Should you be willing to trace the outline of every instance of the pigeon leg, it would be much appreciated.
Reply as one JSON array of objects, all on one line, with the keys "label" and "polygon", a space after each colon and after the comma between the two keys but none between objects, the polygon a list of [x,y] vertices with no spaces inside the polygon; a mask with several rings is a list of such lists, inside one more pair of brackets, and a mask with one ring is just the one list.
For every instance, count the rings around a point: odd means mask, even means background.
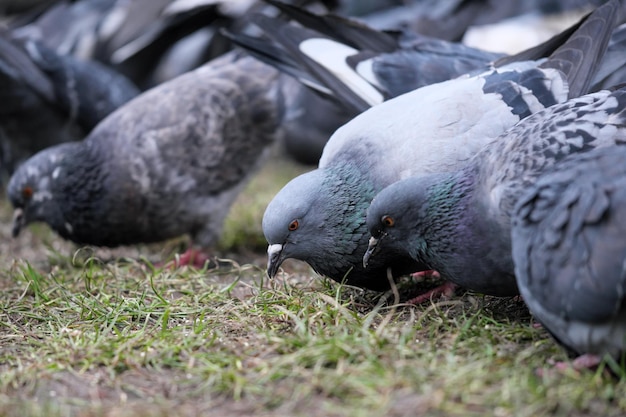
[{"label": "pigeon leg", "polygon": [[601,361],[601,357],[597,355],[589,354],[584,354],[574,359],[571,363],[569,362],[558,362],[555,364],[555,368],[561,371],[571,367],[575,370],[579,371],[585,369],[592,369],[598,366]]},{"label": "pigeon leg", "polygon": [[173,269],[181,267],[186,265],[188,266],[192,266],[199,269],[204,267],[207,262],[210,262],[210,256],[198,249],[188,248],[183,254],[177,255],[175,259],[167,264],[166,267]]},{"label": "pigeon leg", "polygon": [[434,278],[438,278],[441,276],[440,275],[437,271],[433,270],[424,270],[426,271],[421,271],[411,274],[411,277],[419,281],[423,280],[424,279]]},{"label": "pigeon leg", "polygon": [[556,372],[563,373],[569,370],[579,371],[587,369],[588,370],[592,370],[600,364],[601,360],[600,356],[592,354],[584,354],[571,361],[566,361],[550,362],[548,363],[554,367],[546,369],[536,369],[535,373],[537,376],[542,377],[552,375]]},{"label": "pigeon leg", "polygon": [[451,282],[445,282],[445,283],[430,290],[418,296],[407,301],[408,304],[412,304],[416,305],[424,303],[434,298],[437,298],[442,296],[449,297],[453,295],[455,291],[459,287]]}]

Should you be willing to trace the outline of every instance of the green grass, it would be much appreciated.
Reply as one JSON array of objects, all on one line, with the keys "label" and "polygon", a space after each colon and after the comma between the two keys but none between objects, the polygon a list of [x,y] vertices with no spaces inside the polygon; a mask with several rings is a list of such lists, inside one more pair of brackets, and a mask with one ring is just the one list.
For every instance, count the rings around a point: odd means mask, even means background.
[{"label": "green grass", "polygon": [[[271,168],[250,187],[238,206],[230,218],[220,252],[233,259],[209,270],[161,270],[144,259],[157,259],[181,242],[111,251],[84,249],[79,251],[55,237],[45,227],[31,228],[16,241],[8,240],[8,225],[0,230],[5,239],[0,257],[0,416],[154,416],[237,415],[368,416],[451,415],[536,416],[540,415],[617,416],[626,414],[626,382],[603,371],[558,371],[551,364],[568,359],[542,328],[536,328],[521,302],[469,294],[419,307],[398,304],[393,294],[380,295],[340,286],[319,278],[299,263],[286,264],[287,272],[270,282],[264,275],[263,239],[249,229],[247,222],[259,222],[263,206],[285,180],[283,166]],[[7,207],[1,209],[5,224],[11,216]],[[288,177],[298,170],[290,167]]]}]

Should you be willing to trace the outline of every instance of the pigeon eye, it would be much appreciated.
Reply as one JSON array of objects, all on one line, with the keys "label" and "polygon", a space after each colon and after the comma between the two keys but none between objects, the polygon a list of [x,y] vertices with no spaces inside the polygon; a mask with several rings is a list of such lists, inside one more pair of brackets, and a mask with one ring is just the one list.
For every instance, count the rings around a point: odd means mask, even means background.
[{"label": "pigeon eye", "polygon": [[27,200],[31,198],[33,194],[33,189],[29,186],[22,188],[22,197]]},{"label": "pigeon eye", "polygon": [[381,219],[381,223],[386,227],[393,227],[395,223],[395,221],[392,217],[388,215],[384,215]]},{"label": "pigeon eye", "polygon": [[298,220],[293,220],[288,226],[288,230],[290,231],[294,231],[298,229],[299,225],[299,224]]}]

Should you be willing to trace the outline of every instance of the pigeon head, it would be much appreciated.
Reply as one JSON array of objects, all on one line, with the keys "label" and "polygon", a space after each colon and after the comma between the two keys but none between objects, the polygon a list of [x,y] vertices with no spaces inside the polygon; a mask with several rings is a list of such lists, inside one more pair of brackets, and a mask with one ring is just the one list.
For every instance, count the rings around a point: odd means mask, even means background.
[{"label": "pigeon head", "polygon": [[64,224],[61,204],[55,192],[55,183],[59,176],[67,156],[67,150],[75,147],[78,143],[66,143],[46,149],[38,153],[23,163],[12,176],[7,187],[7,194],[15,210],[14,212],[12,233],[15,238],[25,226],[32,222],[45,221],[53,227]]},{"label": "pigeon head", "polygon": [[379,291],[389,289],[388,268],[394,277],[424,269],[423,265],[403,253],[385,251],[364,269],[362,259],[368,245],[368,234],[365,220],[367,209],[377,189],[362,175],[357,167],[347,163],[336,166],[317,169],[295,178],[281,190],[267,207],[263,221],[263,230],[268,243],[268,276],[273,277],[284,260],[291,258],[305,261],[317,272],[338,282]]},{"label": "pigeon head", "polygon": [[421,178],[413,177],[392,184],[381,191],[373,200],[367,212],[367,228],[371,236],[368,244],[368,248],[363,258],[364,268],[382,251],[407,255],[417,261],[425,251],[427,244],[425,238],[430,219],[428,215],[430,204],[428,196],[429,190],[433,176],[429,175]]},{"label": "pigeon head", "polygon": [[482,293],[499,296],[516,295],[517,289],[512,271],[512,263],[506,229],[494,218],[483,198],[479,169],[472,164],[463,169],[455,172],[414,176],[392,184],[383,190],[373,199],[367,214],[367,227],[371,237],[362,262],[368,266],[380,256],[387,256],[393,252],[397,258],[403,254],[431,269],[438,271],[443,278],[463,287]]},{"label": "pigeon head", "polygon": [[268,251],[268,275],[273,278],[284,260],[291,258],[299,259],[308,262],[315,257],[314,253],[323,250],[323,243],[319,239],[311,238],[321,233],[326,233],[330,230],[324,227],[324,213],[323,202],[324,196],[320,195],[319,190],[324,180],[322,170],[315,170],[299,176],[290,181],[272,200],[265,211],[262,223],[263,232],[269,244]]},{"label": "pigeon head", "polygon": [[[377,282],[377,278],[368,275],[368,271],[363,271],[361,259],[367,247],[367,231],[365,225],[365,215],[367,207],[374,194],[374,188],[358,172],[353,166],[345,165],[340,167],[317,169],[293,179],[278,193],[268,206],[264,215],[263,228],[265,236],[269,244],[268,253],[268,276],[273,277],[283,261],[290,258],[306,261],[316,272],[340,282],[345,280],[352,285],[372,287]],[[383,282],[388,283],[384,274]]]}]

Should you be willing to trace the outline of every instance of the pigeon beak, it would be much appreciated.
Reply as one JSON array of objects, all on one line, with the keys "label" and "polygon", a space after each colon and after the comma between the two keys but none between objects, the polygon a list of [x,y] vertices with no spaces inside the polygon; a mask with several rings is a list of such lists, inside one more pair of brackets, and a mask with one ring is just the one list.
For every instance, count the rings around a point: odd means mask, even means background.
[{"label": "pigeon beak", "polygon": [[21,231],[21,230],[26,224],[26,220],[23,209],[22,208],[18,208],[14,210],[13,218],[12,231],[12,235],[14,238],[18,236]]},{"label": "pigeon beak", "polygon": [[[376,254],[379,250],[380,249],[378,245],[381,239],[371,236],[368,243],[368,248],[366,252],[363,257],[363,264],[364,268],[367,268],[370,258]],[[381,238],[382,240],[382,235]]]},{"label": "pigeon beak", "polygon": [[270,244],[267,251],[268,255],[267,273],[269,278],[273,278],[277,274],[278,270],[284,259],[282,258],[283,244]]}]

